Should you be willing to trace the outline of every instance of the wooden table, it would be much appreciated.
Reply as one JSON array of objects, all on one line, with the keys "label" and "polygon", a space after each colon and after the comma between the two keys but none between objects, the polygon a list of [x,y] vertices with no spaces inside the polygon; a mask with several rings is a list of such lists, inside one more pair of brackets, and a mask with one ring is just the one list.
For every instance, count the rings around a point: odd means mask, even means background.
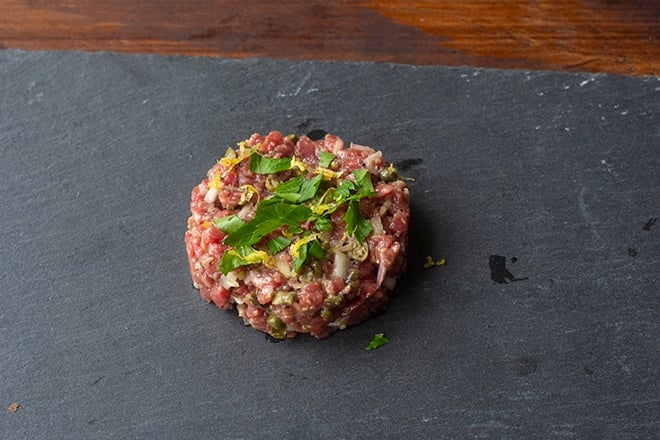
[{"label": "wooden table", "polygon": [[127,0],[117,1],[83,0],[2,0],[0,7],[0,47],[34,50],[65,49],[233,57],[273,57],[286,59],[365,60],[427,65],[435,64],[524,69],[542,69],[578,72],[604,72],[637,75],[660,75],[660,0],[514,0],[501,1],[471,0],[329,0],[325,1],[225,0]]}]

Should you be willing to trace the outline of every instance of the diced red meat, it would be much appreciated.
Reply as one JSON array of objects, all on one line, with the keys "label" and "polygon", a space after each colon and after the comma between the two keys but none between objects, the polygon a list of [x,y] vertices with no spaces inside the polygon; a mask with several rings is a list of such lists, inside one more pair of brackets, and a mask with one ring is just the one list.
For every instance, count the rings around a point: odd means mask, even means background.
[{"label": "diced red meat", "polygon": [[[379,172],[389,165],[380,154],[369,148],[357,145],[346,148],[342,139],[330,133],[316,142],[303,135],[298,139],[274,131],[265,136],[253,134],[240,149],[214,165],[203,180],[192,190],[185,242],[193,283],[203,298],[223,309],[236,308],[240,317],[254,328],[279,338],[292,337],[299,333],[308,333],[318,338],[324,338],[347,326],[358,324],[386,308],[391,279],[396,279],[405,267],[405,254],[410,213],[408,188],[402,180],[382,181]],[[293,267],[293,254],[290,246],[258,262],[241,265],[224,275],[219,266],[226,252],[234,249],[224,243],[227,234],[216,227],[215,220],[236,214],[245,222],[253,219],[259,202],[272,197],[276,186],[294,177],[305,174],[315,175],[322,150],[337,156],[332,162],[332,173],[326,173],[316,198],[308,203],[318,203],[323,192],[338,186],[343,179],[353,179],[352,171],[365,168],[370,173],[377,195],[360,199],[360,213],[366,219],[376,220],[379,230],[371,232],[362,246],[346,234],[346,204],[338,206],[327,216],[332,226],[331,231],[316,230],[314,220],[308,219],[299,224],[299,231],[289,234],[284,227],[274,230],[254,245],[254,252],[269,253],[266,241],[287,234],[292,243],[302,238],[302,234],[317,234],[326,254],[312,264],[308,260],[297,272]],[[306,165],[270,175],[258,174],[250,170],[248,156],[253,149],[270,159],[294,158]]]}]

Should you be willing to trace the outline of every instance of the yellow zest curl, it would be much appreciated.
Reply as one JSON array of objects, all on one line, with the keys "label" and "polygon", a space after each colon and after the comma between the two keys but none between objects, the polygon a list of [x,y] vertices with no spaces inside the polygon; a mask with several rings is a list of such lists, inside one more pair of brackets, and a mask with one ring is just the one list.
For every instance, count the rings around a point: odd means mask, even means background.
[{"label": "yellow zest curl", "polygon": [[241,195],[239,202],[240,205],[243,205],[247,203],[252,199],[255,194],[257,195],[257,201],[258,203],[259,193],[255,187],[251,185],[247,184],[246,185],[242,185],[239,189],[244,192]]},{"label": "yellow zest curl", "polygon": [[289,251],[292,257],[297,258],[299,258],[299,249],[306,244],[310,242],[315,240],[318,236],[318,234],[314,233],[313,233],[297,241],[290,246],[290,250]]}]

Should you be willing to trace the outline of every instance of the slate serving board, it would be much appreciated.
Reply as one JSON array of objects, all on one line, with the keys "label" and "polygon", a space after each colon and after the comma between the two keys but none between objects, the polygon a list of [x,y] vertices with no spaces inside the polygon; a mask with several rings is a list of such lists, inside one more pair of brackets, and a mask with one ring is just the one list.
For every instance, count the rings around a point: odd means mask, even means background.
[{"label": "slate serving board", "polygon": [[[659,434],[658,354],[660,225],[653,222],[660,214],[660,80],[652,78],[371,64],[235,60],[101,54],[0,51],[0,348],[0,438],[175,439],[227,438],[236,439],[651,438]],[[190,191],[228,147],[256,132],[273,130],[303,133],[319,128],[359,143],[376,146],[410,178],[413,214],[409,268],[385,314],[321,341],[305,336],[273,345],[234,316],[205,303],[191,286],[183,242]],[[373,352],[364,349],[376,332],[385,332],[391,343]],[[423,269],[426,255],[446,259],[447,265]]]}]

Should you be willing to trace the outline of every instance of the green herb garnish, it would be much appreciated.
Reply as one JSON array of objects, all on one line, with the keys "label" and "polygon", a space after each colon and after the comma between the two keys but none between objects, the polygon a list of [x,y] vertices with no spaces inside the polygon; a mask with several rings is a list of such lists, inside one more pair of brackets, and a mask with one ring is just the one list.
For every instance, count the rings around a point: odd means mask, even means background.
[{"label": "green herb garnish", "polygon": [[325,258],[326,252],[320,244],[316,239],[315,239],[301,245],[297,247],[293,258],[294,264],[293,268],[297,273],[302,266],[307,260],[310,256],[318,260]]},{"label": "green herb garnish", "polygon": [[378,348],[389,343],[389,341],[384,335],[384,333],[378,333],[374,335],[374,336],[367,346],[365,350],[373,350]]},{"label": "green herb garnish", "polygon": [[256,153],[252,153],[249,158],[250,170],[258,174],[268,174],[275,173],[287,170],[291,168],[291,158],[286,157],[278,159],[270,158]]},{"label": "green herb garnish", "polygon": [[293,257],[293,268],[295,272],[298,272],[307,259],[308,245],[309,244],[305,244],[305,245],[299,247],[297,251],[297,255]]},{"label": "green herb garnish", "polygon": [[263,251],[258,251],[249,246],[243,246],[233,249],[229,249],[225,251],[218,267],[221,272],[226,275],[237,268],[242,266],[259,263],[263,263],[269,256]]},{"label": "green herb garnish", "polygon": [[319,166],[322,167],[327,168],[329,167],[336,156],[335,155],[325,151],[322,151],[319,156]]},{"label": "green herb garnish", "polygon": [[299,224],[309,219],[312,214],[311,210],[307,206],[288,203],[279,199],[271,199],[263,200],[258,204],[254,219],[227,235],[223,243],[233,247],[250,246],[260,241],[264,236],[277,229],[284,226],[288,226],[292,228],[299,228]]},{"label": "green herb garnish", "polygon": [[357,187],[357,191],[360,196],[372,196],[376,194],[372,184],[370,174],[368,170],[364,169],[358,170],[353,170],[353,174],[356,180]]},{"label": "green herb garnish", "polygon": [[314,228],[321,232],[328,232],[332,231],[333,227],[332,223],[330,219],[326,217],[319,217],[315,219],[314,220]]},{"label": "green herb garnish", "polygon": [[353,235],[359,242],[363,242],[372,230],[372,226],[362,215],[359,208],[359,202],[355,200],[351,200],[348,208],[344,217],[346,224],[346,232],[349,236]]},{"label": "green herb garnish", "polygon": [[[225,274],[241,266],[258,263],[273,264],[273,256],[289,247],[293,262],[293,269],[297,271],[312,258],[319,260],[326,257],[326,247],[327,232],[334,230],[330,215],[342,206],[347,208],[343,218],[346,224],[346,234],[363,244],[372,231],[371,223],[361,215],[359,199],[376,195],[369,171],[365,169],[353,170],[354,181],[346,179],[336,187],[331,183],[337,180],[330,179],[330,183],[324,181],[325,171],[314,175],[314,170],[300,164],[296,159],[286,157],[277,159],[268,157],[253,150],[249,154],[249,166],[251,171],[258,174],[271,174],[297,168],[303,173],[278,184],[272,192],[272,197],[260,201],[256,206],[256,211],[252,220],[245,222],[234,214],[214,221],[215,226],[227,234],[223,243],[230,248],[225,251],[218,269]],[[329,168],[337,156],[323,150],[319,155],[319,168]],[[264,243],[254,248],[264,239]],[[316,232],[310,230],[310,224]],[[322,195],[318,194],[323,187]]]},{"label": "green herb garnish", "polygon": [[315,258],[319,260],[325,258],[326,254],[325,250],[323,248],[317,240],[314,240],[308,244],[308,254]]},{"label": "green herb garnish", "polygon": [[267,245],[269,249],[270,254],[273,255],[278,253],[285,249],[285,248],[291,244],[292,240],[284,236],[277,236],[267,241]]},{"label": "green herb garnish", "polygon": [[336,201],[347,200],[350,196],[351,191],[355,191],[355,183],[349,180],[346,180],[339,185],[336,189],[333,194],[333,199]]},{"label": "green herb garnish", "polygon": [[227,234],[230,234],[234,232],[246,223],[236,215],[231,215],[222,218],[216,219],[214,221],[215,226],[219,229]]},{"label": "green herb garnish", "polygon": [[292,203],[300,203],[313,198],[317,193],[322,177],[320,174],[311,179],[307,179],[303,176],[296,177],[282,183],[275,190],[274,194]]}]

